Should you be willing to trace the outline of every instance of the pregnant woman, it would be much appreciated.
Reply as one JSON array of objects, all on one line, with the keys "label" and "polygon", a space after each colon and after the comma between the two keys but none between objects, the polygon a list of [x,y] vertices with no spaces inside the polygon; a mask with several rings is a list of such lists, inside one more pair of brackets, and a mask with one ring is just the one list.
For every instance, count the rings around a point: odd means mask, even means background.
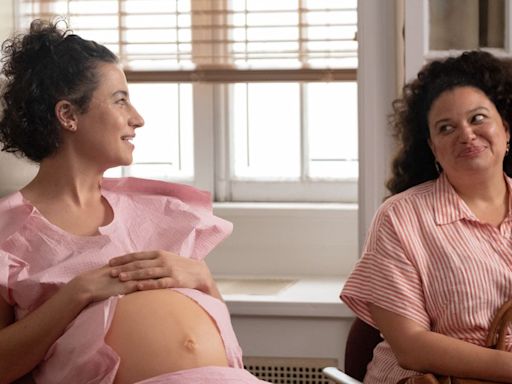
[{"label": "pregnant woman", "polygon": [[243,369],[240,349],[231,325],[229,315],[203,258],[231,232],[231,224],[212,215],[209,195],[188,186],[138,179],[104,179],[103,174],[108,168],[131,164],[134,145],[130,142],[144,122],[130,101],[126,79],[115,55],[104,46],[59,29],[56,24],[35,20],[29,32],[4,42],[2,75],[7,79],[2,93],[3,113],[0,122],[0,140],[3,150],[21,155],[40,164],[36,177],[24,188],[0,200],[0,383],[9,383],[22,377],[40,383],[117,383],[263,383]]}]

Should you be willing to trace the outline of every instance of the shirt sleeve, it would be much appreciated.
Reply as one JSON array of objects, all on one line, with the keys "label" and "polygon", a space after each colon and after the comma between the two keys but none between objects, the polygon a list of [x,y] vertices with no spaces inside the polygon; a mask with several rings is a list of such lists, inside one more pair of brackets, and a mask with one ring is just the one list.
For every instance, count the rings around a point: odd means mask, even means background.
[{"label": "shirt sleeve", "polygon": [[408,254],[404,245],[404,236],[407,236],[407,223],[399,220],[393,216],[393,212],[388,204],[379,209],[372,223],[362,256],[355,267],[344,286],[341,295],[341,300],[360,318],[371,325],[377,327],[370,314],[368,307],[370,303],[417,322],[426,328],[430,328],[430,320],[425,308],[425,301],[421,276],[414,262],[413,255]]}]

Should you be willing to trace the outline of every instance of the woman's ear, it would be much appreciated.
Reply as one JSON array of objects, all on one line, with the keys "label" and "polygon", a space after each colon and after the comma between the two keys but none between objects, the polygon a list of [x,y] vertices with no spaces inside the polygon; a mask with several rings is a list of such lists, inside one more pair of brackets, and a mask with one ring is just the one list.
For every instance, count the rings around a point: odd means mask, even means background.
[{"label": "woman's ear", "polygon": [[77,118],[74,106],[70,102],[66,100],[60,100],[55,107],[55,113],[58,120],[62,128],[68,131],[73,132],[77,131]]},{"label": "woman's ear", "polygon": [[436,155],[435,151],[435,147],[434,147],[432,142],[430,138],[429,139],[428,137],[427,142],[435,158]]}]

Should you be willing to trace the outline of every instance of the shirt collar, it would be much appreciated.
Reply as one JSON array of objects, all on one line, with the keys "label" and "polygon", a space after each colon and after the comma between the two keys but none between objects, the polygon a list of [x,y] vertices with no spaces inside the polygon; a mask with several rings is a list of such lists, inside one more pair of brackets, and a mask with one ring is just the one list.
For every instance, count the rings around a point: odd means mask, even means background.
[{"label": "shirt collar", "polygon": [[443,172],[435,182],[433,190],[434,200],[434,211],[436,224],[441,225],[448,224],[463,219],[476,220],[475,216],[456,192]]},{"label": "shirt collar", "polygon": [[[436,224],[441,225],[447,224],[464,219],[475,221],[479,221],[463,200],[456,192],[443,172],[441,174],[435,182],[433,187],[434,207],[434,211]],[[509,211],[507,217],[510,217],[512,205],[512,179],[504,174],[509,194]]]}]

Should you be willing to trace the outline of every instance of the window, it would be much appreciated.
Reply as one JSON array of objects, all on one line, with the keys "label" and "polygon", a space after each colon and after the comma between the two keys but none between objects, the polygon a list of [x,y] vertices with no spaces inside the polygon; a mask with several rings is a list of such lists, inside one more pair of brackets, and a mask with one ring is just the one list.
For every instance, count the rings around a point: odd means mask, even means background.
[{"label": "window", "polygon": [[426,61],[460,53],[464,50],[481,49],[487,50],[498,56],[510,56],[512,49],[510,37],[510,20],[512,20],[512,8],[509,1],[501,0],[474,0],[463,4],[456,0],[422,0],[417,3],[405,2],[405,25],[406,79],[413,78]]},{"label": "window", "polygon": [[76,33],[105,44],[119,56],[126,72],[133,101],[145,119],[146,127],[138,130],[133,165],[110,171],[112,175],[128,175],[186,182],[213,192],[217,201],[315,201],[356,202],[357,195],[358,161],[357,115],[357,0],[52,0],[37,1],[20,0],[17,7],[18,28],[26,27],[35,17],[47,18],[57,15],[65,16]]}]

